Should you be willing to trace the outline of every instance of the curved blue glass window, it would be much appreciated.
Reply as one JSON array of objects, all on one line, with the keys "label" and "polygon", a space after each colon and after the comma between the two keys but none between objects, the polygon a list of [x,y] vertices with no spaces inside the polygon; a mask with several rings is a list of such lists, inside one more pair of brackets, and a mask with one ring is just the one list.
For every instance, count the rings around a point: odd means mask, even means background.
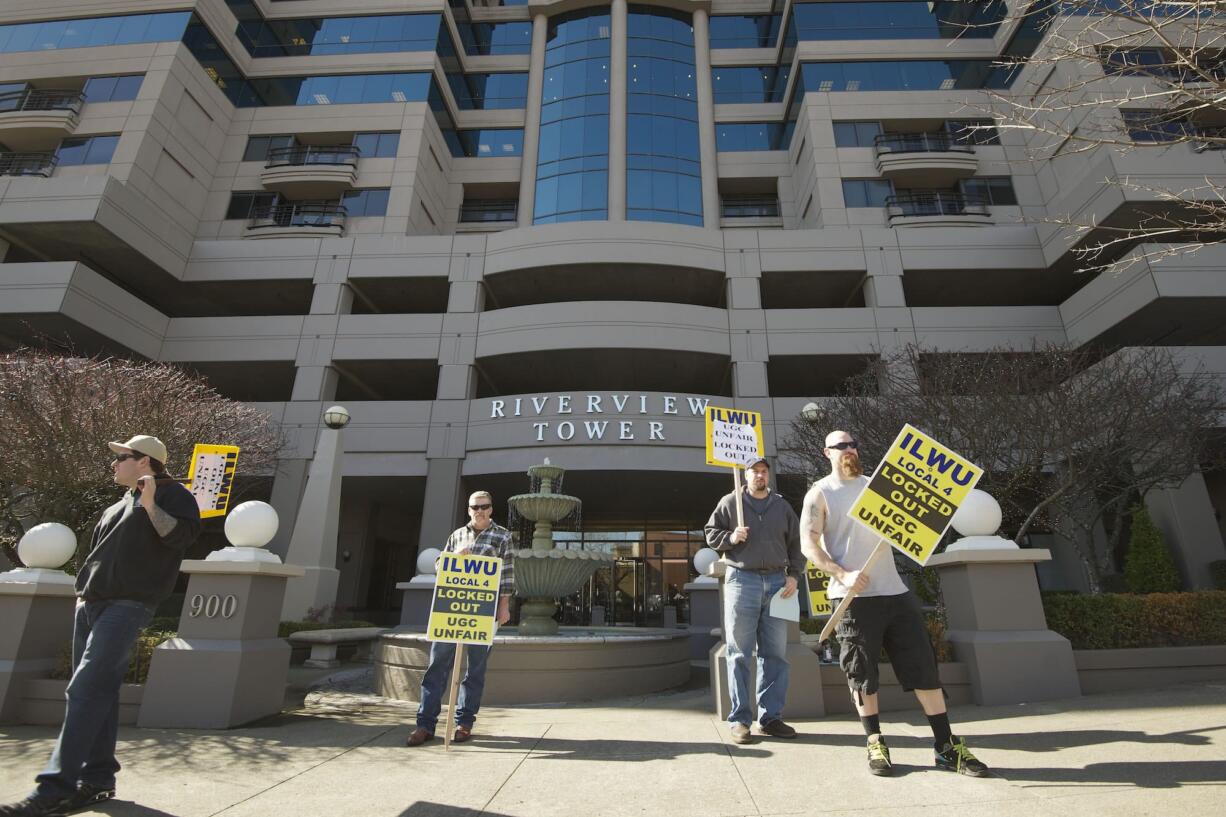
[{"label": "curved blue glass window", "polygon": [[906,0],[869,0],[865,2],[836,2],[802,3],[793,6],[793,20],[798,40],[805,41],[885,39],[988,38],[994,36],[1007,11],[1005,0],[989,0],[985,2]]},{"label": "curved blue glass window", "polygon": [[610,19],[607,11],[590,9],[559,16],[548,21],[535,199],[533,221],[538,224],[585,220],[603,220],[607,218],[609,105]]},{"label": "curved blue glass window", "polygon": [[627,220],[661,221],[701,226],[703,218],[693,31],[689,15],[665,10],[631,6],[628,17],[627,64]]},{"label": "curved blue glass window", "polygon": [[757,103],[782,101],[789,75],[789,66],[760,66],[720,67],[712,69],[713,91],[713,99],[716,104],[735,103]]},{"label": "curved blue glass window", "polygon": [[718,152],[785,150],[789,146],[784,135],[790,135],[790,131],[783,122],[756,122],[752,123],[716,123],[716,144]]},{"label": "curved blue glass window", "polygon": [[53,50],[152,42],[177,41],[183,36],[191,16],[190,12],[163,13],[48,21],[0,26],[0,53]]},{"label": "curved blue glass window", "polygon": [[441,14],[419,14],[277,20],[249,19],[240,21],[236,33],[239,40],[253,57],[267,57],[421,51],[434,50],[441,20]]},{"label": "curved blue glass window", "polygon": [[771,47],[775,45],[780,25],[780,14],[771,15],[719,15],[710,17],[710,48],[750,48]]}]

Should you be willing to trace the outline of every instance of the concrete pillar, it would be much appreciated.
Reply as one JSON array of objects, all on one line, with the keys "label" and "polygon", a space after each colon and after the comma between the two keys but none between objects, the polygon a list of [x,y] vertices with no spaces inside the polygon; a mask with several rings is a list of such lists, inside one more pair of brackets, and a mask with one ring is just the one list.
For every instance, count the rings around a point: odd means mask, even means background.
[{"label": "concrete pillar", "polygon": [[718,173],[712,80],[710,59],[709,18],[707,9],[696,9],[693,14],[696,80],[703,209],[703,224],[706,229],[717,229],[720,225],[720,202],[718,188]]},{"label": "concrete pillar", "polygon": [[[788,622],[788,640],[786,656],[789,663],[788,686],[783,715],[784,720],[820,718],[826,715],[822,686],[820,660],[810,647],[801,641],[798,622]],[[713,702],[716,714],[722,720],[726,720],[731,710],[725,643],[721,641],[710,650],[710,677]],[[756,693],[756,661],[751,663],[748,686],[750,697]],[[756,703],[753,708],[755,720],[758,716]]]},{"label": "concrete pillar", "polygon": [[0,261],[3,261],[6,256],[8,251],[11,246],[9,242],[3,239],[0,239]]},{"label": "concrete pillar", "polygon": [[434,574],[418,574],[409,581],[396,583],[396,589],[402,591],[403,597],[399,629],[424,631],[428,624],[436,578]]},{"label": "concrete pillar", "polygon": [[267,549],[284,559],[288,551],[291,536],[294,529],[306,482],[309,460],[284,458],[278,461],[270,499],[270,503],[277,512],[280,525],[277,532]]},{"label": "concrete pillar", "polygon": [[448,537],[457,527],[457,515],[461,506],[461,487],[460,483],[462,460],[451,458],[432,458],[428,462],[422,522],[419,536],[418,553],[428,548],[442,549]]},{"label": "concrete pillar", "polygon": [[0,724],[24,723],[23,690],[27,682],[47,677],[58,661],[62,650],[72,640],[76,599],[73,578],[62,571],[20,568],[0,575],[0,665]]},{"label": "concrete pillar", "polygon": [[547,32],[547,14],[538,11],[533,18],[532,43],[529,70],[519,194],[518,223],[520,227],[532,226],[535,197],[535,182],[538,160],[540,119],[543,93],[543,77]]},{"label": "concrete pillar", "polygon": [[338,525],[339,520],[343,449],[340,430],[324,427],[321,432],[286,557],[286,561],[303,567],[306,571],[303,580],[295,583],[286,594],[283,612],[283,620],[302,620],[310,609],[335,605],[340,572],[336,569]]},{"label": "concrete pillar", "polygon": [[1161,532],[1170,548],[1187,587],[1193,590],[1213,589],[1212,577],[1209,571],[1209,563],[1226,558],[1226,548],[1203,475],[1198,472],[1190,476],[1177,488],[1153,489],[1146,494],[1145,502],[1155,524]]},{"label": "concrete pillar", "polygon": [[948,621],[948,635],[957,659],[967,665],[976,704],[985,705],[1027,702],[1079,696],[1081,691],[1071,645],[1065,638],[1047,628],[1034,565],[1051,559],[1050,551],[1033,549],[1001,549],[947,552],[933,556],[927,564],[939,572]]},{"label": "concrete pillar", "polygon": [[627,45],[628,13],[626,0],[611,0],[610,14],[611,34],[609,109],[610,132],[608,162],[608,222],[625,221],[627,190]]},{"label": "concrete pillar", "polygon": [[177,637],[164,642],[154,650],[137,724],[141,727],[165,727],[215,729],[235,727],[281,711],[292,648],[277,634],[287,579],[304,576],[303,568],[280,563],[186,560],[180,569],[190,577]]}]

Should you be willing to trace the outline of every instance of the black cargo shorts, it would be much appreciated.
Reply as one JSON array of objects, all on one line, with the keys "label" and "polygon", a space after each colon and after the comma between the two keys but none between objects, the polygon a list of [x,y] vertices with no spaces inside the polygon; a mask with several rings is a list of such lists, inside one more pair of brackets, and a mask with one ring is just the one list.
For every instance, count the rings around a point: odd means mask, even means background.
[{"label": "black cargo shorts", "polygon": [[918,599],[910,591],[888,596],[856,597],[835,629],[841,647],[840,664],[847,677],[849,687],[861,696],[876,694],[879,687],[879,671],[878,662],[883,646],[902,687],[907,690],[941,689],[937,664]]}]

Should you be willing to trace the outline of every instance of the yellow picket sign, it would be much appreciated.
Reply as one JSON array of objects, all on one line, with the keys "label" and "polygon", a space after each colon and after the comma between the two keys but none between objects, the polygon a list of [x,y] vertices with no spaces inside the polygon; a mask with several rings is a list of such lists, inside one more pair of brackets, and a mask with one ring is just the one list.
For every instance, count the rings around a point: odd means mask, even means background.
[{"label": "yellow picket sign", "polygon": [[710,465],[739,468],[764,455],[764,448],[761,413],[748,411],[707,406],[705,414],[706,463]]},{"label": "yellow picket sign", "polygon": [[833,609],[827,594],[828,587],[831,576],[820,570],[810,562],[806,562],[806,585],[807,591],[806,595],[809,605],[809,616],[813,618],[829,615]]},{"label": "yellow picket sign", "polygon": [[197,501],[201,518],[224,516],[227,512],[240,447],[233,445],[215,445],[199,443],[194,446],[191,458],[187,487]]},{"label": "yellow picket sign", "polygon": [[925,565],[951,523],[954,513],[982,476],[983,470],[908,423],[898,435],[848,514],[854,520],[919,564]]},{"label": "yellow picket sign", "polygon": [[491,645],[494,638],[502,563],[498,557],[445,553],[440,558],[427,632],[429,640],[465,644]]}]

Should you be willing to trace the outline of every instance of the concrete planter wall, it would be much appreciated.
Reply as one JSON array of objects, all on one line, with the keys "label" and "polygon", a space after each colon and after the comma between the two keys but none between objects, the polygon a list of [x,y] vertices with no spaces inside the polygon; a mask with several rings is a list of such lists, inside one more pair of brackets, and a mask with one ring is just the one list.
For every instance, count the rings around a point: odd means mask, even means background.
[{"label": "concrete planter wall", "polygon": [[[22,724],[60,726],[64,718],[66,705],[65,694],[68,681],[51,679],[28,680],[23,687],[22,702],[20,717]],[[143,697],[144,685],[123,684],[120,693],[119,723],[123,726],[135,725]]]},{"label": "concrete planter wall", "polygon": [[[827,715],[855,714],[844,673],[837,664],[825,664],[821,666],[822,689]],[[968,667],[962,662],[947,662],[938,665],[942,686],[947,694],[947,703],[952,706],[958,706],[975,703]],[[883,712],[920,708],[914,692],[904,691],[888,662],[881,662],[880,667],[879,709]]]},{"label": "concrete planter wall", "polygon": [[1226,680],[1226,645],[1206,646],[1093,650],[1074,650],[1074,658],[1083,694],[1151,688],[1187,681]]}]

